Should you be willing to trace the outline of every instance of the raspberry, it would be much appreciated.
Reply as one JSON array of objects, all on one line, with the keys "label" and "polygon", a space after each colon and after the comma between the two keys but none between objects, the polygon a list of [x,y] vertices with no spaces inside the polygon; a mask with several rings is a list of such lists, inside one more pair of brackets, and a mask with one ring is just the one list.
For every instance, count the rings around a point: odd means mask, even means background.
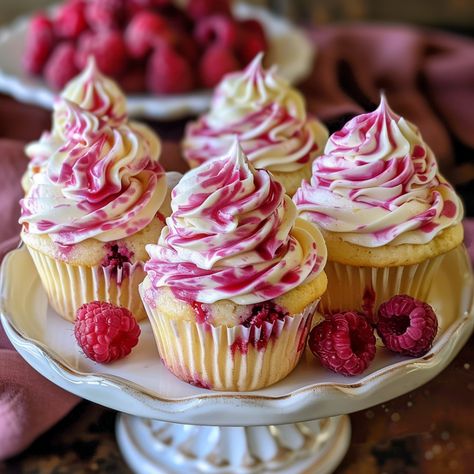
[{"label": "raspberry", "polygon": [[378,312],[377,332],[388,349],[401,354],[416,357],[424,356],[430,349],[437,333],[438,325],[437,318],[431,306],[414,298],[407,295],[397,295],[380,305]]},{"label": "raspberry", "polygon": [[131,312],[127,309],[123,307],[119,307],[112,304],[100,301],[94,301],[82,305],[77,311],[74,332],[77,341],[87,357],[99,363],[108,363],[122,358],[128,355],[137,344],[141,330]]},{"label": "raspberry", "polygon": [[164,46],[157,49],[151,56],[148,62],[147,69],[147,85],[149,90],[158,94],[183,93],[193,89],[194,85],[194,74],[188,61],[169,46]]},{"label": "raspberry", "polygon": [[79,71],[75,64],[75,49],[72,43],[66,42],[57,46],[51,55],[44,69],[44,77],[48,85],[55,90],[61,90],[73,77],[77,75]]},{"label": "raspberry", "polygon": [[240,33],[239,37],[238,54],[239,58],[245,65],[251,62],[257,54],[268,49],[268,43],[262,25],[257,20],[253,20],[244,20],[239,22],[239,27]]},{"label": "raspberry", "polygon": [[124,0],[90,0],[87,4],[85,11],[85,15],[90,28],[96,31],[116,29],[120,29],[125,19],[125,9]]},{"label": "raspberry", "polygon": [[238,34],[238,30],[237,25],[232,18],[222,15],[214,15],[200,20],[195,29],[195,37],[199,44],[203,46],[208,46],[212,44],[218,44],[225,47],[232,48],[237,44]]},{"label": "raspberry", "polygon": [[199,66],[199,73],[202,85],[206,87],[211,88],[217,85],[224,75],[233,71],[240,69],[240,65],[232,51],[225,47],[218,45],[214,45],[207,49],[201,58]]},{"label": "raspberry", "polygon": [[250,317],[243,322],[243,326],[248,327],[254,326],[258,328],[262,327],[264,322],[268,322],[273,323],[279,320],[282,320],[290,314],[284,311],[283,308],[272,302],[268,301],[259,304],[255,304],[252,308]]},{"label": "raspberry", "polygon": [[322,365],[335,372],[348,376],[360,374],[366,369],[375,356],[376,349],[373,329],[365,317],[354,312],[338,313],[328,316],[326,320],[314,327],[309,336],[309,347],[313,354],[318,357]]},{"label": "raspberry", "polygon": [[87,32],[82,34],[79,40],[76,58],[76,63],[78,67],[82,69],[86,66],[87,60],[90,55],[94,56],[98,67],[104,74],[112,76],[117,76],[124,70],[127,62],[126,48],[121,33],[117,31],[103,31],[98,33]]},{"label": "raspberry", "polygon": [[38,14],[32,18],[29,24],[26,40],[25,52],[23,58],[23,65],[26,71],[32,74],[40,74],[53,48],[54,42],[54,36],[52,22],[43,14]]},{"label": "raspberry", "polygon": [[80,0],[77,0],[67,3],[59,7],[55,16],[54,23],[54,30],[58,37],[69,39],[76,39],[82,32],[86,30],[88,26],[86,20],[84,12],[84,2]]},{"label": "raspberry", "polygon": [[128,52],[133,57],[138,59],[144,57],[153,47],[162,42],[172,43],[173,35],[167,24],[166,20],[158,14],[151,12],[145,11],[135,15],[125,31],[125,40]]},{"label": "raspberry", "polygon": [[191,18],[195,20],[198,20],[209,16],[218,13],[229,15],[231,14],[229,0],[189,0],[186,7],[186,11]]}]

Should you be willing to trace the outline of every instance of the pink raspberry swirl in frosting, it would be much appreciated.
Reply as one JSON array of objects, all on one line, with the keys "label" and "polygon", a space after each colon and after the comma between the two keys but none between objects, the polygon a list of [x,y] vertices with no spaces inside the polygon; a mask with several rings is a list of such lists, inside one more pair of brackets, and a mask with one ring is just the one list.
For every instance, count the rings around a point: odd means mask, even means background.
[{"label": "pink raspberry swirl in frosting", "polygon": [[423,140],[418,129],[412,124],[393,112],[382,95],[380,106],[375,111],[355,117],[329,138],[324,155],[314,161],[311,183],[304,182],[293,198],[302,217],[315,223],[325,230],[337,233],[346,241],[365,247],[377,247],[388,244],[422,244],[431,241],[440,231],[461,221],[463,213],[462,203],[453,189],[439,173],[437,163],[433,153]]},{"label": "pink raspberry swirl in frosting", "polygon": [[323,238],[315,226],[297,218],[296,208],[279,183],[275,181],[266,170],[256,170],[250,165],[236,140],[227,155],[209,162],[187,173],[172,192],[172,214],[168,219],[157,245],[148,245],[147,250],[151,259],[144,265],[153,287],[170,287],[176,297],[188,301],[207,303],[228,299],[237,304],[252,304],[276,298],[317,275],[323,270],[326,260],[326,248]]},{"label": "pink raspberry swirl in frosting", "polygon": [[124,124],[127,120],[126,98],[116,82],[102,74],[97,66],[93,56],[89,56],[86,67],[81,74],[71,80],[65,87],[61,94],[61,97],[77,104],[82,108],[99,116],[102,120],[106,121],[112,126],[118,126]]},{"label": "pink raspberry swirl in frosting", "polygon": [[304,99],[301,94],[276,74],[274,68],[265,71],[262,67],[262,52],[253,61],[244,71],[227,75],[219,85],[214,96],[209,113],[187,127],[183,148],[185,158],[194,165],[225,154],[237,135],[241,145],[249,160],[255,167],[280,172],[292,172],[298,170],[321,153],[328,136],[326,128],[315,119],[307,117]]},{"label": "pink raspberry swirl in frosting", "polygon": [[64,125],[66,141],[46,162],[42,171],[34,175],[31,188],[21,203],[22,211],[20,222],[28,232],[36,234],[47,234],[57,243],[65,245],[74,244],[92,238],[102,241],[113,241],[133,234],[147,226],[155,216],[165,197],[167,189],[165,173],[158,161],[160,150],[160,140],[150,131],[146,136],[126,125],[112,127],[94,114],[87,112],[71,102],[65,101],[68,119]]},{"label": "pink raspberry swirl in frosting", "polygon": [[[82,73],[70,81],[62,92],[60,97],[55,101],[53,115],[53,122],[51,131],[45,131],[38,141],[34,141],[26,146],[25,153],[31,159],[27,171],[22,180],[22,184],[25,191],[29,189],[33,175],[41,171],[44,162],[67,140],[65,126],[68,122],[69,109],[66,104],[65,100],[78,104],[81,108],[98,116],[112,126],[118,126],[127,123],[126,97],[114,81],[101,74],[96,65],[94,58],[90,56],[87,66]],[[132,127],[139,124],[131,124]]]}]

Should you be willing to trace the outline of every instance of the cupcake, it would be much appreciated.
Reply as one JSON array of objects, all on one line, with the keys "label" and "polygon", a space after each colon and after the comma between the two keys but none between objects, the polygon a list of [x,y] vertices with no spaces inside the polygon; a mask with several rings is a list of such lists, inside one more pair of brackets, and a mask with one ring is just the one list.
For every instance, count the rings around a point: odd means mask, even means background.
[{"label": "cupcake", "polygon": [[[65,126],[68,116],[67,100],[77,104],[83,109],[96,115],[113,126],[120,126],[128,121],[125,96],[117,84],[112,80],[101,74],[96,65],[94,58],[91,56],[86,67],[82,73],[67,84],[54,106],[51,131],[45,131],[38,141],[28,144],[25,149],[25,153],[30,159],[28,167],[22,178],[22,186],[26,194],[31,185],[33,175],[40,171],[42,164],[65,142],[66,136]],[[132,127],[141,125],[132,123]]]},{"label": "cupcake", "polygon": [[236,141],[226,155],[207,162],[185,174],[172,193],[171,214],[157,244],[146,246],[150,257],[145,266],[147,276],[139,289],[151,322],[161,359],[170,371],[185,382],[215,390],[248,391],[271,385],[283,378],[294,369],[304,349],[309,328],[319,299],[326,289],[327,281],[324,271],[326,248],[321,234],[315,226],[297,217],[297,208],[278,183],[267,170],[254,170]]},{"label": "cupcake", "polygon": [[35,264],[52,307],[63,317],[72,321],[79,306],[92,300],[101,300],[127,307],[140,320],[146,316],[138,292],[138,285],[144,277],[145,243],[156,241],[170,211],[166,174],[159,162],[161,147],[159,138],[143,125],[135,126],[102,118],[63,98],[60,104],[61,116],[62,144],[44,160],[38,170],[31,177],[31,184],[21,204],[22,239],[28,249]]},{"label": "cupcake", "polygon": [[382,95],[380,106],[373,112],[354,117],[344,127],[329,138],[324,154],[313,163],[311,183],[304,182],[293,198],[301,217],[320,226],[328,246],[328,263],[326,270],[329,281],[328,290],[321,304],[324,311],[361,310],[372,313],[384,300],[401,293],[426,301],[435,275],[444,255],[461,244],[463,239],[462,217],[463,213],[462,203],[449,183],[440,175],[434,154],[423,140],[419,131],[415,126],[393,112]]},{"label": "cupcake", "polygon": [[210,111],[195,122],[187,126],[183,143],[183,155],[191,168],[226,153],[236,135],[249,160],[255,168],[269,170],[278,182],[284,186],[288,195],[292,196],[301,183],[302,179],[311,177],[311,162],[322,152],[328,136],[327,130],[319,121],[307,115],[303,96],[276,73],[275,68],[264,70],[262,66],[263,55],[259,54],[245,70],[225,76],[215,91]]}]

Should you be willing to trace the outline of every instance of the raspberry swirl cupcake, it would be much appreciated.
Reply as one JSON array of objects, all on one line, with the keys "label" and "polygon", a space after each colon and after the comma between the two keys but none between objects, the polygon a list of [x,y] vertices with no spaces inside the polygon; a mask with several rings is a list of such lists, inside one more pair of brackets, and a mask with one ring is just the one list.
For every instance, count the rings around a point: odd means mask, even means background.
[{"label": "raspberry swirl cupcake", "polygon": [[[66,132],[65,128],[68,118],[68,109],[65,100],[78,104],[81,108],[98,116],[112,126],[119,126],[128,122],[126,106],[126,99],[119,87],[114,81],[101,74],[96,65],[94,58],[90,57],[87,66],[82,73],[67,84],[54,106],[52,130],[43,133],[39,140],[28,144],[25,149],[25,153],[30,159],[30,163],[22,179],[22,186],[26,194],[31,184],[33,175],[40,171],[41,167],[45,162],[66,140]],[[142,127],[136,123],[132,123],[131,127]]]},{"label": "raspberry swirl cupcake", "polygon": [[255,170],[248,160],[236,141],[230,151],[224,156],[205,163],[184,176],[172,193],[172,212],[157,244],[146,246],[151,259],[145,265],[147,276],[139,289],[151,322],[161,358],[170,371],[185,382],[216,390],[248,391],[268,386],[280,380],[293,370],[302,354],[316,306],[327,285],[325,272],[326,250],[323,238],[315,226],[297,217],[296,208],[279,183],[265,170]]},{"label": "raspberry swirl cupcake", "polygon": [[301,183],[302,179],[311,177],[311,164],[315,157],[321,154],[328,136],[327,130],[319,121],[307,115],[303,96],[275,73],[275,67],[265,71],[262,66],[263,56],[261,52],[245,70],[225,76],[217,88],[213,98],[210,111],[195,122],[188,125],[183,144],[183,154],[191,168],[216,157],[222,156],[228,150],[236,136],[253,167],[270,170],[276,180],[283,184],[288,195],[292,196]]},{"label": "raspberry swirl cupcake", "polygon": [[138,292],[138,285],[144,277],[143,265],[147,257],[144,244],[157,239],[164,225],[165,216],[170,212],[166,175],[159,161],[161,146],[158,137],[144,127],[134,128],[126,124],[115,126],[65,99],[61,106],[65,111],[63,144],[47,159],[33,176],[31,186],[21,204],[22,239],[31,254],[52,307],[66,319],[73,320],[76,309],[84,303],[94,300],[108,301],[129,308],[139,320],[146,316]]},{"label": "raspberry swirl cupcake", "polygon": [[328,247],[328,264],[326,269],[329,281],[328,290],[321,304],[325,311],[333,311],[361,309],[370,312],[378,307],[381,302],[401,292],[426,302],[433,279],[444,255],[462,243],[463,231],[461,221],[463,213],[462,203],[449,183],[440,175],[435,157],[415,126],[393,112],[382,95],[381,103],[375,111],[355,117],[329,138],[324,154],[314,162],[311,183],[304,182],[293,198],[301,217],[321,227]]}]

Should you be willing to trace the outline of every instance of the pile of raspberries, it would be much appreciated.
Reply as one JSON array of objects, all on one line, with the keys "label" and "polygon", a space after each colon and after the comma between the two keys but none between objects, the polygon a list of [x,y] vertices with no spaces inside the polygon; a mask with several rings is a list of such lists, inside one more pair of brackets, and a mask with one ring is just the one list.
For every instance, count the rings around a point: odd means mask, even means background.
[{"label": "pile of raspberries", "polygon": [[186,93],[196,89],[214,87],[225,74],[243,68],[261,51],[266,51],[268,46],[266,36],[261,24],[255,19],[239,20],[233,17],[230,6],[230,0],[189,0],[184,8],[180,8],[171,0],[68,0],[50,16],[41,13],[34,16],[29,23],[23,60],[24,69],[30,74],[41,75],[52,89],[59,90],[85,67],[89,55],[94,56],[99,69],[105,74],[117,80],[127,93],[149,92],[157,94]]},{"label": "pile of raspberries", "polygon": [[426,354],[431,348],[438,329],[438,320],[432,307],[426,303],[406,295],[397,295],[380,305],[377,320],[375,324],[363,314],[351,311],[327,315],[325,320],[313,328],[310,334],[308,344],[310,349],[323,366],[337,373],[348,376],[357,375],[365,371],[376,355],[376,340],[374,332],[374,326],[385,347],[391,351],[407,356],[420,357]]}]

